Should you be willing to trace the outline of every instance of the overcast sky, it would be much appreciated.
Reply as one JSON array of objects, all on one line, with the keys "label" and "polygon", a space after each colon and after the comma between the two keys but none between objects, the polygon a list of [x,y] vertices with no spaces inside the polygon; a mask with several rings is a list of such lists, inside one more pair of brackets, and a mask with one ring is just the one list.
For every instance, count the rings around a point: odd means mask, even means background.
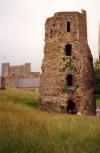
[{"label": "overcast sky", "polygon": [[44,26],[46,19],[47,18],[53,16],[54,12],[65,11],[81,11],[81,9],[85,9],[87,12],[88,40],[91,51],[94,59],[98,57],[98,36],[100,17],[100,0],[0,0],[0,67],[2,62],[10,62],[12,66],[13,65],[18,65],[23,64],[26,62],[31,62],[32,64],[32,71],[40,71],[43,57],[44,37]]}]

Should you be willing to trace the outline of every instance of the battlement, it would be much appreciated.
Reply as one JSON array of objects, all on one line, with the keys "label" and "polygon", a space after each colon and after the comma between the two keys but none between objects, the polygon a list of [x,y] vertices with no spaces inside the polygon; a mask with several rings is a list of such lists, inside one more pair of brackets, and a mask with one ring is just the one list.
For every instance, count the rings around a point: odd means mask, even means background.
[{"label": "battlement", "polygon": [[2,63],[2,77],[12,76],[16,76],[26,74],[31,72],[31,63],[25,63],[24,65],[16,66],[10,66],[10,63]]},{"label": "battlement", "polygon": [[[40,78],[40,72],[31,72],[31,63],[26,63],[23,65],[15,66],[11,66],[10,63],[2,63],[2,75],[0,79],[0,88],[15,88],[17,87],[15,82],[13,81],[17,79],[18,81],[21,80],[27,80],[26,79],[28,80],[27,86],[28,84],[30,89],[30,87],[29,82],[32,81],[32,78],[35,82],[35,80]],[[25,83],[25,81],[24,81],[24,85]],[[33,83],[35,84],[34,81]]]}]

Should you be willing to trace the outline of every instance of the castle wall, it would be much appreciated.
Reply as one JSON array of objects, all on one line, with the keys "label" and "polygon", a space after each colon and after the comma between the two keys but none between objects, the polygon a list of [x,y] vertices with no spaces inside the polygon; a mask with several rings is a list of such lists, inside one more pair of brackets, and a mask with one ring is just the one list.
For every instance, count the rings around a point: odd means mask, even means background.
[{"label": "castle wall", "polygon": [[23,75],[31,72],[31,64],[29,63],[25,63],[24,65],[16,66],[10,66],[10,63],[3,63],[2,66],[2,77],[10,76],[14,76]]},{"label": "castle wall", "polygon": [[2,71],[1,82],[0,80],[1,84],[1,88],[16,88],[16,86],[13,80],[16,79],[33,78],[40,78],[40,72],[31,72],[31,64],[29,63],[25,63],[24,65],[16,66],[10,66],[10,63],[3,63],[2,66]]},{"label": "castle wall", "polygon": [[[69,101],[73,102],[77,111],[78,112],[82,112],[88,114],[95,114],[96,102],[93,94],[94,90],[93,83],[93,61],[90,49],[88,45],[87,38],[86,12],[83,9],[81,13],[77,12],[61,12],[55,13],[53,17],[49,18],[46,20],[45,29],[45,39],[44,56],[42,64],[42,71],[40,87],[40,93],[41,99],[40,108],[46,109],[49,110],[54,110],[60,112],[67,112]],[[66,45],[70,45],[71,47],[71,55],[66,55]],[[69,84],[67,79],[70,74],[72,77],[72,86],[67,85]],[[67,23],[70,22],[70,32],[67,31]]]}]

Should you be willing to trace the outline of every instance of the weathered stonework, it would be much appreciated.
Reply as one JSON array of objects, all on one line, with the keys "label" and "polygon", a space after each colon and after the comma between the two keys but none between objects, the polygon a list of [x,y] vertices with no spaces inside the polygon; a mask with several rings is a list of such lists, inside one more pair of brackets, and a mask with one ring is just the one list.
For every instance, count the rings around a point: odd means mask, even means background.
[{"label": "weathered stonework", "polygon": [[[44,57],[42,65],[42,72],[40,86],[40,96],[41,100],[40,104],[40,108],[48,110],[52,110],[60,112],[70,112],[69,107],[70,109],[69,102],[73,103],[73,107],[71,111],[75,111],[73,109],[75,109],[77,113],[79,112],[87,114],[95,115],[96,113],[96,105],[95,98],[93,92],[94,92],[93,81],[93,61],[90,49],[88,45],[87,38],[87,32],[86,13],[83,9],[81,13],[77,12],[61,12],[55,13],[53,17],[49,18],[46,20],[45,29],[45,38]],[[69,47],[71,52],[67,54],[68,50],[68,46]],[[69,81],[68,79],[69,76]]]}]

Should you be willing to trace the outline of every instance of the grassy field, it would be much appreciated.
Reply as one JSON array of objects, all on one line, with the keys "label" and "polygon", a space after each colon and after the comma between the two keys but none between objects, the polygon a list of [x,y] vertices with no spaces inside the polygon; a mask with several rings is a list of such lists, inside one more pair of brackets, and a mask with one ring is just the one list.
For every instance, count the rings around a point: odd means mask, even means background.
[{"label": "grassy field", "polygon": [[11,102],[16,103],[25,104],[35,107],[37,107],[37,105],[39,98],[39,93],[29,91],[29,90],[14,89],[8,89],[4,90],[0,90],[0,102],[8,102],[6,103]]},{"label": "grassy field", "polygon": [[39,98],[39,94],[28,91],[26,91],[15,89],[7,89],[9,90],[0,91],[0,153],[100,153],[100,118],[91,116],[75,116],[64,114],[58,114],[53,112],[49,113],[44,111],[39,110],[36,106]]}]

